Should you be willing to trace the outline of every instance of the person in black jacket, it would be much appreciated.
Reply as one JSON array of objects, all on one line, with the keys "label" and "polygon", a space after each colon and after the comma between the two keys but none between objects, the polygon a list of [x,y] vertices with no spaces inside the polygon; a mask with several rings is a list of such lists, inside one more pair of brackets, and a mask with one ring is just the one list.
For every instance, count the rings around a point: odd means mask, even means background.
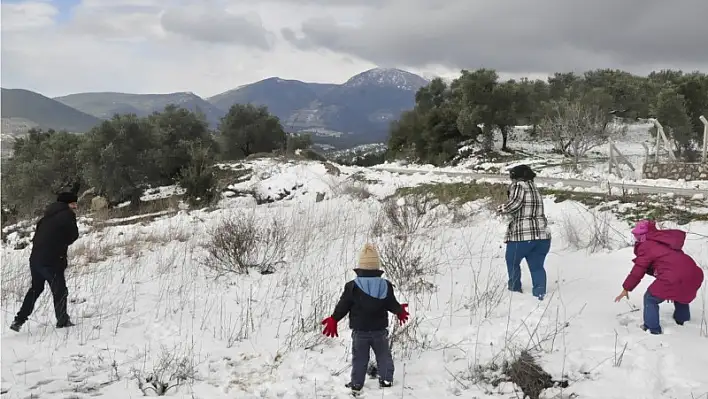
[{"label": "person in black jacket", "polygon": [[56,328],[70,327],[74,325],[71,321],[67,312],[67,304],[68,292],[64,273],[68,265],[67,258],[68,247],[77,240],[79,236],[75,212],[78,199],[76,194],[71,192],[64,192],[58,195],[57,201],[47,206],[43,216],[37,224],[33,240],[33,246],[29,260],[31,276],[31,286],[24,299],[23,303],[10,328],[15,331],[19,331],[33,311],[36,302],[44,289],[45,281],[49,284],[52,293],[57,323]]},{"label": "person in black jacket", "polygon": [[396,314],[401,324],[405,323],[408,319],[407,304],[400,304],[395,297],[393,285],[387,280],[380,277],[384,273],[380,269],[380,258],[374,246],[366,243],[359,257],[359,267],[354,269],[358,277],[346,283],[342,295],[331,316],[323,320],[322,324],[326,326],[322,333],[330,337],[337,336],[337,323],[349,313],[349,324],[352,331],[352,363],[351,380],[346,386],[355,394],[359,393],[363,388],[370,356],[370,347],[375,352],[379,377],[379,383],[381,387],[392,387],[394,372],[394,365],[388,340],[388,312]]}]

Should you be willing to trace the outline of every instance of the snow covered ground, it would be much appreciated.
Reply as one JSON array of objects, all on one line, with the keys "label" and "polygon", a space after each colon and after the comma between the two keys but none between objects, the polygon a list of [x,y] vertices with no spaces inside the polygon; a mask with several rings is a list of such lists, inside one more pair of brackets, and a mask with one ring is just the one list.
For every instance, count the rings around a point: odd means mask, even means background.
[{"label": "snow covered ground", "polygon": [[[655,140],[650,137],[649,130],[652,125],[647,123],[629,124],[626,135],[614,142],[616,147],[634,167],[634,172],[627,165],[621,165],[622,177],[608,171],[609,145],[602,145],[591,150],[581,161],[579,171],[572,171],[568,159],[552,152],[554,143],[531,138],[526,131],[530,127],[524,126],[517,126],[509,142],[509,147],[518,152],[514,160],[489,161],[472,156],[460,160],[459,164],[453,167],[436,167],[430,164],[424,165],[401,162],[389,162],[380,166],[426,170],[465,171],[474,171],[482,173],[495,173],[506,174],[507,168],[522,163],[531,165],[539,176],[559,178],[635,184],[641,185],[701,189],[708,190],[708,181],[680,181],[665,179],[641,179],[642,168],[647,159],[647,149],[650,156],[649,160],[654,160],[655,148]],[[501,142],[500,136],[496,141],[500,150]]]},{"label": "snow covered ground", "polygon": [[[648,277],[626,302],[613,303],[633,259],[628,225],[611,214],[592,211],[577,202],[545,200],[554,238],[547,264],[550,291],[545,301],[506,291],[503,252],[504,220],[490,213],[484,200],[451,209],[421,205],[419,197],[398,201],[394,208],[379,201],[401,187],[430,182],[431,176],[400,176],[373,170],[341,167],[341,175],[329,174],[320,162],[280,164],[268,159],[250,162],[255,172],[250,180],[233,185],[231,194],[214,209],[183,211],[139,224],[93,228],[89,219],[82,219],[82,236],[71,248],[71,267],[67,272],[70,295],[69,309],[77,327],[55,330],[51,298],[47,291],[20,334],[7,329],[28,286],[28,248],[13,251],[11,243],[2,247],[2,398],[134,398],[154,395],[147,378],[173,385],[164,396],[184,398],[346,398],[351,346],[347,319],[339,323],[339,338],[324,338],[320,321],[330,314],[345,282],[353,277],[357,254],[364,243],[373,240],[390,259],[387,276],[396,283],[398,300],[410,303],[411,321],[402,328],[392,322],[396,371],[394,388],[381,392],[373,379],[366,384],[369,397],[412,398],[521,398],[511,383],[492,384],[504,360],[510,360],[523,349],[529,349],[555,380],[568,379],[569,387],[546,389],[541,398],[708,398],[708,328],[705,284],[692,306],[693,320],[681,328],[672,323],[670,305],[662,305],[663,336],[651,336],[640,329],[642,293],[651,281]],[[240,222],[251,219],[261,232],[271,233],[248,259],[270,261],[263,275],[255,267],[249,274],[217,273],[208,250],[212,239]],[[708,223],[694,222],[680,227],[689,232],[685,250],[708,268]],[[524,288],[531,287],[527,270],[523,272]],[[440,175],[438,181],[457,181]],[[253,196],[238,196],[246,190]]]}]

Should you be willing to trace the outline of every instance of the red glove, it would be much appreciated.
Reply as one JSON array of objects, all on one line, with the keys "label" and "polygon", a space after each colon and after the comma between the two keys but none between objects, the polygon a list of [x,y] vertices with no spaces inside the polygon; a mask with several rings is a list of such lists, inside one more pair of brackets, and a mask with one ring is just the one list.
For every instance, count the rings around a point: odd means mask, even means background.
[{"label": "red glove", "polygon": [[402,325],[408,320],[409,316],[409,314],[407,310],[408,304],[404,303],[405,304],[401,304],[402,310],[397,316],[399,321],[399,324]]},{"label": "red glove", "polygon": [[329,317],[325,319],[324,319],[321,324],[326,326],[325,327],[323,333],[325,335],[329,337],[338,337],[337,326],[337,322],[333,317]]}]

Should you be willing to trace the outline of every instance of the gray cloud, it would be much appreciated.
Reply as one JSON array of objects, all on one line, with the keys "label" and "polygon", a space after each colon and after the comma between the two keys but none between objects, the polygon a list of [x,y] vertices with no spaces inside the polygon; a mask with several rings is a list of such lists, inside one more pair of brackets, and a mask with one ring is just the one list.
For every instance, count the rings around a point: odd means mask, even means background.
[{"label": "gray cloud", "polygon": [[264,3],[268,2],[300,5],[318,5],[330,7],[355,7],[359,8],[372,7],[379,7],[391,2],[391,0],[260,0]]},{"label": "gray cloud", "polygon": [[285,39],[303,50],[322,48],[363,58],[377,64],[419,67],[437,64],[452,68],[490,67],[507,73],[546,73],[554,71],[583,70],[601,67],[620,68],[637,71],[652,66],[692,68],[708,68],[708,26],[703,19],[708,13],[708,0],[686,0],[670,2],[656,0],[588,1],[544,0],[540,2],[521,0],[390,0],[388,4],[367,14],[361,25],[356,27],[337,25],[333,20],[313,19],[303,23],[301,36],[286,28],[281,33]]},{"label": "gray cloud", "polygon": [[161,18],[161,25],[166,31],[184,36],[197,41],[213,43],[232,43],[267,50],[272,49],[271,33],[264,28],[259,18],[249,18],[245,16],[234,15],[218,9],[197,11],[185,8],[166,10]]}]

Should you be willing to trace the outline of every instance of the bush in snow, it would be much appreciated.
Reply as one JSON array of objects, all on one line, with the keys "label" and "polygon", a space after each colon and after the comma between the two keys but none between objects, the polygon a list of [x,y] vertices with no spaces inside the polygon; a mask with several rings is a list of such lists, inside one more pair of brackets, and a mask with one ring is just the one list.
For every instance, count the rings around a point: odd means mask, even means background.
[{"label": "bush in snow", "polygon": [[195,144],[191,144],[189,147],[190,162],[179,172],[178,182],[181,187],[185,189],[184,197],[190,205],[199,205],[208,204],[215,200],[218,195],[216,174],[213,167],[214,155],[210,148]]},{"label": "bush in snow", "polygon": [[[522,351],[516,359],[512,362],[504,365],[503,372],[508,378],[512,382],[520,388],[524,395],[530,399],[539,399],[543,390],[554,387],[556,383],[550,374],[543,370],[534,357],[527,351]],[[567,382],[563,381],[558,382],[562,387],[567,387]]]},{"label": "bush in snow", "polygon": [[159,358],[150,371],[134,369],[132,371],[133,377],[137,382],[138,387],[144,396],[166,396],[170,391],[175,390],[184,383],[190,383],[194,381],[196,377],[196,367],[191,355],[181,356],[174,351],[163,348]]},{"label": "bush in snow", "polygon": [[364,200],[369,198],[373,195],[365,184],[358,182],[346,181],[336,187],[335,192],[341,195],[348,196],[354,199]]},{"label": "bush in snow", "polygon": [[614,123],[613,118],[598,102],[596,98],[589,95],[580,99],[573,101],[565,99],[550,102],[547,116],[540,123],[539,130],[553,141],[557,151],[571,158],[576,169],[580,159],[597,146],[603,145],[612,139],[625,135],[628,126],[622,124]]},{"label": "bush in snow", "polygon": [[631,244],[626,238],[612,226],[613,216],[608,212],[588,211],[581,224],[578,220],[566,215],[561,221],[562,234],[571,249],[584,250],[593,253],[604,250],[611,250],[620,248]]},{"label": "bush in snow", "polygon": [[414,194],[401,198],[391,197],[384,202],[382,213],[376,220],[372,228],[372,233],[376,236],[380,236],[386,234],[392,234],[400,236],[411,236],[416,234],[420,230],[432,227],[434,223],[433,219],[427,216],[429,211],[436,206],[428,195]]},{"label": "bush in snow", "polygon": [[[507,389],[501,384],[511,382],[518,388],[523,394],[523,398],[539,399],[542,392],[549,388],[558,387],[567,388],[569,384],[567,380],[556,380],[539,365],[535,357],[527,350],[523,350],[517,355],[511,355],[509,360],[502,360],[497,357],[486,364],[474,364],[462,378],[470,381],[476,385],[486,385],[500,390],[496,393],[512,393]],[[493,394],[492,389],[487,389],[488,394]]]},{"label": "bush in snow", "polygon": [[227,218],[211,231],[209,241],[206,245],[207,256],[205,265],[221,274],[226,273],[247,273],[249,269],[257,267],[262,274],[269,274],[273,272],[273,267],[284,258],[288,236],[287,230],[282,222],[275,218],[269,221],[255,218],[255,213],[233,215]]},{"label": "bush in snow", "polygon": [[382,267],[389,279],[403,291],[418,292],[434,289],[434,285],[424,279],[435,273],[437,268],[437,261],[431,246],[431,240],[421,231],[434,225],[435,220],[429,217],[428,212],[431,208],[431,203],[424,195],[397,200],[393,198],[386,201],[381,213],[374,223],[371,230],[380,254]]}]

